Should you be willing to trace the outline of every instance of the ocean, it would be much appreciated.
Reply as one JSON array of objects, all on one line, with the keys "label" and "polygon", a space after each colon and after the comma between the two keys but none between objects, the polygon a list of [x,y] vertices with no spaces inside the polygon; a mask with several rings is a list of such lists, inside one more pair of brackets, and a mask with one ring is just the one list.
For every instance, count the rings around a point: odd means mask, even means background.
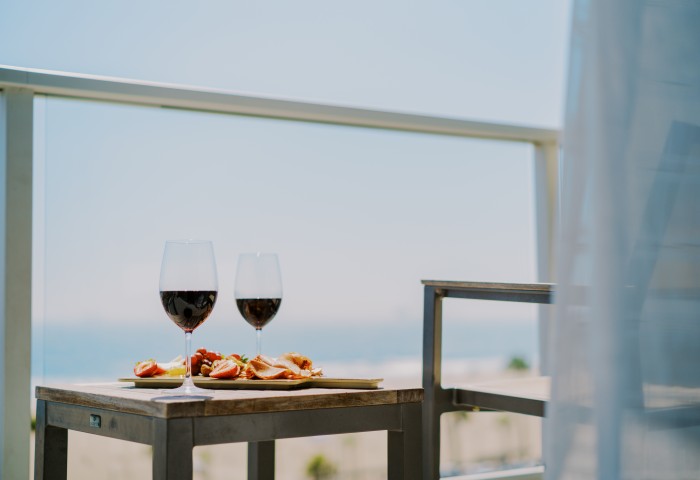
[{"label": "ocean", "polygon": [[[185,345],[183,332],[166,320],[146,322],[130,322],[123,326],[95,323],[59,325],[50,323],[35,326],[32,350],[32,376],[35,383],[50,383],[56,381],[108,381],[131,375],[134,363],[151,357],[166,362],[184,353]],[[290,351],[297,351],[309,357],[329,375],[346,375],[350,372],[369,374],[420,376],[422,344],[422,325],[420,321],[364,323],[293,324],[274,321],[263,330],[263,353],[273,356]],[[443,328],[443,358],[445,363],[475,369],[503,369],[512,357],[520,357],[532,366],[538,362],[537,324],[535,320],[528,320],[446,322]],[[255,353],[255,333],[253,328],[241,322],[203,324],[193,335],[192,349],[202,347],[228,354],[239,353],[251,356]]]}]

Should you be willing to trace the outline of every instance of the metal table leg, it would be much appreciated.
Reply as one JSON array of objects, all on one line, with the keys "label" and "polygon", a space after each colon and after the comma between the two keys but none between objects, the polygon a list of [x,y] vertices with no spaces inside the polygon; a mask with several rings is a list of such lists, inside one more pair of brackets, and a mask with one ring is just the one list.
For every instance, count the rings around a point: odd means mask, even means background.
[{"label": "metal table leg", "polygon": [[[46,411],[47,407],[46,402],[39,399],[37,403],[36,420],[35,445],[35,465],[34,474],[35,480],[66,480],[67,476],[67,461],[68,433],[66,429],[47,425],[46,418]],[[51,447],[46,448],[47,444]]]},{"label": "metal table leg", "polygon": [[159,419],[154,419],[153,442],[153,480],[191,480],[193,475],[193,453],[194,441],[192,420],[187,418],[179,419]]},{"label": "metal table leg", "polygon": [[248,442],[248,480],[274,480],[275,474],[275,440],[270,441],[252,442]]},{"label": "metal table leg", "polygon": [[388,431],[388,480],[400,480],[421,479],[423,474],[421,435],[422,407],[420,403],[401,405],[401,417],[402,431]]}]

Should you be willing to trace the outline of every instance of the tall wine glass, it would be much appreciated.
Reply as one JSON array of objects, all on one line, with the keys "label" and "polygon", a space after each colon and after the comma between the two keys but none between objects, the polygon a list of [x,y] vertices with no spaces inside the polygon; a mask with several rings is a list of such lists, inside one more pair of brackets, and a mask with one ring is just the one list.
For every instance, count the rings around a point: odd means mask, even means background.
[{"label": "tall wine glass", "polygon": [[166,241],[161,268],[159,288],[161,301],[168,317],[185,332],[186,372],[182,386],[170,392],[183,395],[211,393],[195,386],[191,377],[191,336],[193,331],[207,319],[211,312],[217,299],[218,283],[213,246],[210,241],[200,241],[187,240],[183,241]]},{"label": "tall wine glass", "polygon": [[261,340],[262,328],[271,321],[279,309],[282,299],[282,283],[278,258],[276,254],[255,253],[239,255],[237,269],[235,289],[235,297],[238,309],[246,321],[256,329],[256,335],[257,355],[261,354]]}]

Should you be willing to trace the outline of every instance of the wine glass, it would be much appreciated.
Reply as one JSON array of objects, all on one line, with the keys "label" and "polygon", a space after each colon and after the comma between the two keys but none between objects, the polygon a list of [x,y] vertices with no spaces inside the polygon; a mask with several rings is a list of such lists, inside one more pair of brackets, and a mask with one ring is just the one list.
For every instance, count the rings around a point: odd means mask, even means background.
[{"label": "wine glass", "polygon": [[261,355],[261,338],[262,328],[271,321],[279,309],[282,299],[282,284],[277,254],[255,253],[239,254],[237,269],[235,289],[235,298],[238,309],[245,320],[256,329],[256,336],[257,354]]},{"label": "wine glass", "polygon": [[159,288],[161,301],[168,317],[185,332],[186,372],[182,386],[171,391],[171,393],[189,395],[194,394],[211,393],[195,386],[191,376],[191,336],[193,331],[207,319],[211,312],[217,299],[218,283],[213,246],[210,241],[183,240],[185,241],[166,241],[161,268]]}]

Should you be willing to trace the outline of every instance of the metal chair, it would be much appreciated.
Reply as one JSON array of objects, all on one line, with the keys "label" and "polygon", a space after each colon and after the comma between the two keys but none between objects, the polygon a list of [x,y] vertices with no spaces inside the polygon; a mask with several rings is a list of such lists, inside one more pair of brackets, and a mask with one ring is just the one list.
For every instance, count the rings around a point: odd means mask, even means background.
[{"label": "metal chair", "polygon": [[443,413],[466,410],[471,411],[497,410],[543,417],[549,391],[549,378],[543,377],[484,385],[472,385],[467,388],[443,388],[441,384],[442,330],[442,299],[448,297],[455,298],[547,304],[552,303],[553,286],[549,284],[516,284],[473,282],[431,281],[422,281],[424,287],[423,374],[424,401],[423,406],[423,426],[424,480],[439,480],[440,440],[440,418]]}]

